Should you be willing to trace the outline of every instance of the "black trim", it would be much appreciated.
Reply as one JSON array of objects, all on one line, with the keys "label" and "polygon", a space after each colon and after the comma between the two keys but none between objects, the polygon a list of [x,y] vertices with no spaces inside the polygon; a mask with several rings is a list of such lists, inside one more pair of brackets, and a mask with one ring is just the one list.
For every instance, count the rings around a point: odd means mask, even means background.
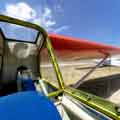
[{"label": "black trim", "polygon": [[[34,41],[30,41],[32,40],[28,41],[30,40],[26,41],[18,39],[17,40],[13,38],[9,38],[5,36],[7,35],[3,35],[5,39],[6,40],[10,41],[23,42],[36,44],[40,34],[44,35],[43,36],[43,38],[45,38],[44,33],[43,31],[39,31],[33,28],[28,27],[17,24],[14,24],[16,25],[30,29],[32,29],[36,31],[36,35]],[[13,23],[6,22],[0,21],[0,23],[4,22],[3,23],[13,24],[14,25]],[[4,29],[3,31],[1,26],[0,30],[1,28],[2,33],[4,33]]]},{"label": "black trim", "polygon": [[2,81],[2,75],[4,63],[4,59],[5,51],[5,36],[1,28],[0,27],[0,32],[3,38],[3,54],[0,56],[2,56],[2,60],[0,72],[0,78]]},{"label": "black trim", "polygon": [[[33,29],[39,32],[43,35],[44,40],[45,40],[47,36],[47,32],[40,26],[39,26],[36,24],[30,23],[32,22],[27,22],[23,20],[21,20],[7,16],[3,15],[0,15],[0,22],[3,22],[17,25],[22,26],[24,27]],[[35,43],[36,45],[36,40]],[[24,42],[26,42],[25,40]],[[30,41],[30,43],[31,43],[31,42]]]},{"label": "black trim", "polygon": [[37,44],[38,39],[41,32],[39,31],[36,36],[35,43]]},{"label": "black trim", "polygon": [[18,42],[27,43],[36,44],[36,42],[25,41],[21,40],[12,39],[6,38],[7,41],[12,42]]},{"label": "black trim", "polygon": [[[6,50],[6,46],[8,41],[11,42],[19,42],[26,43],[37,44],[37,42],[39,36],[41,33],[43,37],[42,41],[43,39],[41,46],[42,47],[39,47],[38,52],[39,52],[37,57],[39,57],[37,60],[38,70],[40,74],[40,78],[41,77],[40,68],[40,59],[39,54],[41,50],[41,49],[46,41],[47,36],[47,32],[41,27],[37,25],[30,23],[20,20],[19,20],[9,17],[1,15],[0,16],[0,22],[3,22],[17,25],[22,26],[24,27],[33,29],[37,31],[36,37],[34,42],[27,41],[21,40],[9,39],[5,36],[3,31],[2,30],[0,26],[0,32],[3,38],[3,51],[2,60],[0,74],[0,79],[1,77],[0,84],[0,94],[4,94],[3,95],[9,92],[11,93],[11,92],[15,92],[14,90],[12,91],[10,90],[12,89],[8,87],[10,86],[8,85],[13,85],[13,87],[14,88],[15,86],[15,91],[17,89],[15,84],[16,84],[15,82],[14,86],[13,84],[14,83],[3,84],[2,76],[3,72],[4,62],[5,57],[4,57],[7,51]],[[2,86],[2,91],[1,89]],[[23,34],[25,34],[24,32]],[[37,45],[36,46],[38,47]]]},{"label": "black trim", "polygon": [[[10,22],[5,22],[1,21],[3,22],[0,21],[0,23],[4,23],[16,25],[23,27],[26,27],[24,28],[28,29],[26,28],[31,29],[36,31],[36,35],[34,41],[33,42],[31,41],[32,42],[28,41],[20,40],[21,39],[17,40],[13,38],[9,38],[4,34],[4,36],[6,39],[6,40],[15,41],[22,42],[20,41],[25,42],[36,43],[37,42],[37,38],[38,34],[43,33],[35,29],[27,27],[17,24],[9,23]],[[3,30],[2,29],[4,27],[1,27],[2,32],[3,31],[3,34],[4,32],[4,30]],[[23,32],[23,34],[24,34],[24,33]]]}]

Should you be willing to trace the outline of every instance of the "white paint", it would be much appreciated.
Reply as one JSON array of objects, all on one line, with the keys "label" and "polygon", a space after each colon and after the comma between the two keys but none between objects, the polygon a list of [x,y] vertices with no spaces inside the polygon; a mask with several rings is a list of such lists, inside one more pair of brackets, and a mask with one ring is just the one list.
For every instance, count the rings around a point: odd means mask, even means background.
[{"label": "white paint", "polygon": [[82,107],[78,106],[66,97],[64,96],[63,95],[62,104],[73,113],[79,118],[83,120],[96,120],[91,116],[90,116],[87,112],[82,109]]},{"label": "white paint", "polygon": [[112,102],[116,104],[119,104],[120,106],[120,89],[115,92],[108,98],[107,99]]},{"label": "white paint", "polygon": [[111,65],[118,66],[120,66],[120,57],[112,57],[111,60]]},{"label": "white paint", "polygon": [[39,79],[39,83],[41,88],[43,92],[47,97],[48,93],[48,92],[46,87],[43,81],[44,80]]},{"label": "white paint", "polygon": [[[111,58],[107,58],[103,64],[101,65],[111,65],[120,67],[120,55],[113,55],[115,56],[111,56]],[[102,60],[100,59],[94,59],[93,61],[97,63],[98,63]]]},{"label": "white paint", "polygon": [[59,112],[62,119],[63,120],[71,120],[67,114],[67,113],[64,108],[61,104],[57,104],[59,105],[56,105],[57,109]]}]

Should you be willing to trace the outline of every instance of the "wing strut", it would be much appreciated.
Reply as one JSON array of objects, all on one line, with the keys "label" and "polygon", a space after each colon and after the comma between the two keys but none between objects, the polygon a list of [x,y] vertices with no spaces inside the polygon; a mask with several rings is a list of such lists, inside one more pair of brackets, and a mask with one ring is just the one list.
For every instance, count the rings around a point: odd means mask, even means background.
[{"label": "wing strut", "polygon": [[102,60],[89,71],[88,72],[88,73],[83,76],[80,80],[73,85],[74,88],[78,88],[84,81],[85,83],[85,79],[92,73],[103,63],[104,63],[104,62],[108,57],[110,55],[106,55]]}]

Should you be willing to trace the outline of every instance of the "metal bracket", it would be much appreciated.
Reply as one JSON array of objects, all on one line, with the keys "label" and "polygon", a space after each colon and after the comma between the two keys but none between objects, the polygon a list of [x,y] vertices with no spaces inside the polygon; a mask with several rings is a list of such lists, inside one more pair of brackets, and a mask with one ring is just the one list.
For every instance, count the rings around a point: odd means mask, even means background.
[{"label": "metal bracket", "polygon": [[78,88],[84,81],[85,83],[85,79],[92,73],[103,63],[104,63],[104,62],[108,57],[110,55],[106,55],[102,60],[89,71],[88,72],[88,73],[83,76],[78,82],[73,85],[74,88]]}]

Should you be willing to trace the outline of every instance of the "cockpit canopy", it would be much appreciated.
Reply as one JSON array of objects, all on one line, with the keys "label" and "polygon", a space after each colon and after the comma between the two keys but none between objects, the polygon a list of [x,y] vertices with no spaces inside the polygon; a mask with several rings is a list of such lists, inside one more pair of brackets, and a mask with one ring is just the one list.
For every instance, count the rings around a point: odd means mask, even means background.
[{"label": "cockpit canopy", "polygon": [[17,70],[20,66],[24,66],[31,70],[35,77],[38,77],[39,75],[39,52],[41,51],[39,51],[42,46],[45,39],[45,31],[40,27],[31,23],[30,23],[12,18],[5,16],[1,16],[0,14],[0,93],[7,94],[14,92],[17,90],[16,85],[16,76]]},{"label": "cockpit canopy", "polygon": [[[34,43],[37,39],[37,37],[38,31],[33,29],[22,26],[9,23],[4,22],[0,22],[0,27],[2,30],[6,38],[10,40],[14,40],[22,42],[27,42]],[[42,35],[41,32],[40,35]]]}]

